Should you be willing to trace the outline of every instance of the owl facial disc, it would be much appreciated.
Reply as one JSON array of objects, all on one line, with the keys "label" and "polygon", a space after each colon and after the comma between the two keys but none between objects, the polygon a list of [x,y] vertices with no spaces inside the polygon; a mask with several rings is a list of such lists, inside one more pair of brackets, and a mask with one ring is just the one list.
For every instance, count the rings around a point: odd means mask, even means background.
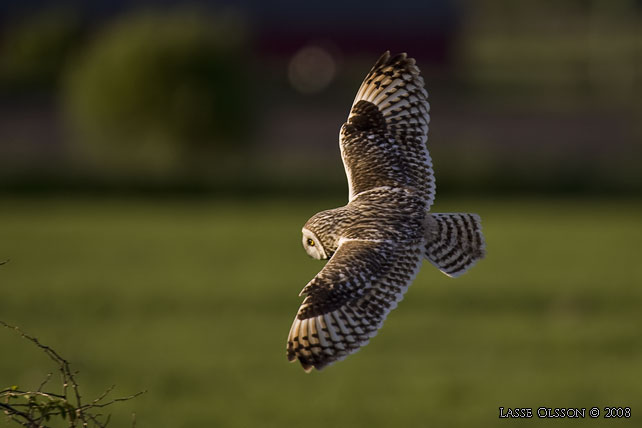
[{"label": "owl facial disc", "polygon": [[326,253],[321,243],[317,238],[315,234],[309,230],[303,227],[302,232],[302,244],[308,255],[312,256],[311,257],[319,260],[328,258]]}]

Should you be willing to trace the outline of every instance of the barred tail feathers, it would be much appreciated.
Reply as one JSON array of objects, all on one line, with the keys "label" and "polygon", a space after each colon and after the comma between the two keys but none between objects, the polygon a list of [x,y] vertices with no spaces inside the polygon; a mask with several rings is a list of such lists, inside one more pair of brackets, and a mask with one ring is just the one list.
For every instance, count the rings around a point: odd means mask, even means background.
[{"label": "barred tail feathers", "polygon": [[485,243],[481,228],[481,219],[477,214],[463,213],[428,213],[427,242],[425,250],[425,258],[445,274],[451,277],[457,277],[464,273],[485,256]]}]

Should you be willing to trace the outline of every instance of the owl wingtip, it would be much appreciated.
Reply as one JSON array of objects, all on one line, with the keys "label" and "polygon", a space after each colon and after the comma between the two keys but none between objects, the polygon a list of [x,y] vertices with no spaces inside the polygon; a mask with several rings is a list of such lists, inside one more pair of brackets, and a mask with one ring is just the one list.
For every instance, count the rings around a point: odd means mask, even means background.
[{"label": "owl wingtip", "polygon": [[293,363],[297,361],[300,363],[303,369],[306,373],[310,373],[314,367],[314,365],[309,363],[303,359],[294,352],[289,349],[287,353],[287,358],[290,363]]},{"label": "owl wingtip", "polygon": [[300,363],[305,373],[309,373],[315,368],[317,368],[314,364],[307,361],[307,359],[301,357],[292,352],[288,352],[288,353],[287,357],[289,362],[293,363],[297,361]]}]

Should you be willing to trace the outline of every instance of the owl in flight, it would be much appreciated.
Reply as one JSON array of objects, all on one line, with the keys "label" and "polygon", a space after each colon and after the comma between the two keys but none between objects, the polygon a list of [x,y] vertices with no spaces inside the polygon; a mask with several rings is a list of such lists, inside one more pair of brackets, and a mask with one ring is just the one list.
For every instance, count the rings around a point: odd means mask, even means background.
[{"label": "owl in flight", "polygon": [[380,57],[359,88],[348,117],[340,132],[340,150],[348,181],[349,197],[347,205],[315,214],[303,227],[303,246],[309,255],[317,259],[329,259],[326,265],[303,289],[300,295],[305,297],[292,325],[287,342],[287,356],[290,361],[299,360],[305,371],[323,368],[357,351],[376,335],[389,312],[396,307],[421,267],[424,258],[448,276],[455,277],[461,275],[484,256],[484,243],[479,215],[466,213],[429,213],[435,194],[435,181],[430,157],[426,146],[429,118],[429,106],[423,80],[414,60],[403,54],[392,56],[387,52]]}]

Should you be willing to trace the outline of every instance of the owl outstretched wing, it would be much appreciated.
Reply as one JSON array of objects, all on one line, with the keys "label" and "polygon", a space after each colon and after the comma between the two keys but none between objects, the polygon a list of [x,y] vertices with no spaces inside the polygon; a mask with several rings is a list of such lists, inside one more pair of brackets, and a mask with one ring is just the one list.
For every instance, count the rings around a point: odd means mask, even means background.
[{"label": "owl outstretched wing", "polygon": [[405,188],[416,192],[427,201],[428,209],[433,203],[435,191],[435,183],[431,160],[426,146],[429,118],[429,106],[423,80],[413,58],[407,58],[405,53],[391,57],[387,51],[379,59],[366,77],[357,93],[347,121],[341,128],[340,137],[340,147],[349,187],[349,200],[355,198],[358,194],[371,189],[384,186]]},{"label": "owl outstretched wing", "polygon": [[370,338],[376,335],[387,315],[399,302],[421,266],[423,254],[420,242],[412,246],[401,246],[388,241],[344,240],[330,260],[314,279],[308,283],[301,293],[306,296],[293,323],[288,338],[287,355],[290,362],[298,359],[305,370],[320,369],[344,358],[367,344]]}]

